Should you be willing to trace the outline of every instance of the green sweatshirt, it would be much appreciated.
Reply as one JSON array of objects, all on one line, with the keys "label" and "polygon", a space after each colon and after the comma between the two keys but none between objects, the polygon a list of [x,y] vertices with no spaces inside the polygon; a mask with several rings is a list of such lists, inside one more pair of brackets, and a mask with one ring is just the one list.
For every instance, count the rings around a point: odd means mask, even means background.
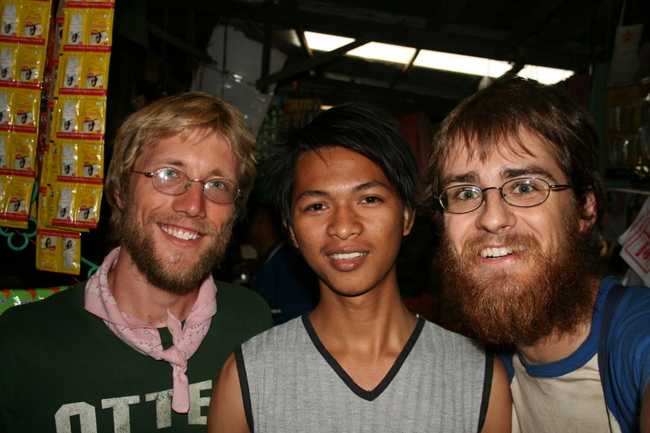
[{"label": "green sweatshirt", "polygon": [[[223,363],[235,346],[272,326],[270,309],[260,296],[246,288],[217,281],[217,313],[213,319],[208,333],[198,350],[189,360],[187,374],[190,386],[190,411],[186,414],[179,414],[171,410],[172,368],[166,361],[159,361],[135,351],[109,330],[102,320],[84,310],[84,282],[43,300],[10,308],[0,318],[0,433],[30,432],[135,433],[161,431],[168,432],[204,432],[211,390]],[[166,328],[159,328],[164,348],[172,345],[171,335]]]}]

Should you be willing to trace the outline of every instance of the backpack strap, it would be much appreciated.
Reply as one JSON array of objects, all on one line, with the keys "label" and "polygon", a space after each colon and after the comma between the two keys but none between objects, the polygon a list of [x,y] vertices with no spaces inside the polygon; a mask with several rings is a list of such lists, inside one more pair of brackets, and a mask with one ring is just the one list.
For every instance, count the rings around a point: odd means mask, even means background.
[{"label": "backpack strap", "polygon": [[615,284],[610,290],[603,305],[598,346],[598,359],[599,373],[605,397],[607,394],[605,387],[605,375],[608,363],[608,353],[607,340],[612,318],[618,304],[626,287],[620,284]]}]

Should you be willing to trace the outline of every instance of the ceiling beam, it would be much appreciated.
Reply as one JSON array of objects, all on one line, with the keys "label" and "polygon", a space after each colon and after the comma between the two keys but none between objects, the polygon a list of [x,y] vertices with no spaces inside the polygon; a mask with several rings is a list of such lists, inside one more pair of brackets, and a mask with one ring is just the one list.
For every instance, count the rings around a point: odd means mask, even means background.
[{"label": "ceiling beam", "polygon": [[520,56],[517,50],[531,35],[539,29],[553,12],[568,0],[546,0],[537,3],[536,7],[529,13],[527,19],[521,21],[517,27],[511,34],[498,48],[494,54],[495,58],[501,59],[511,57],[518,58]]},{"label": "ceiling beam", "polygon": [[212,63],[215,62],[206,52],[195,47],[160,28],[148,21],[147,26],[147,30],[152,34],[173,46],[177,47],[196,58],[200,60]]},{"label": "ceiling beam", "polygon": [[[298,62],[284,67],[281,71],[259,79],[256,83],[256,87],[259,89],[277,82],[311,70],[317,67],[335,60],[350,51],[364,45],[369,42],[377,40],[383,34],[372,33],[359,38],[348,44],[335,50],[325,53],[319,55],[304,61]],[[391,26],[382,33],[384,34],[394,32],[398,29],[403,28],[402,22],[395,25]]]}]

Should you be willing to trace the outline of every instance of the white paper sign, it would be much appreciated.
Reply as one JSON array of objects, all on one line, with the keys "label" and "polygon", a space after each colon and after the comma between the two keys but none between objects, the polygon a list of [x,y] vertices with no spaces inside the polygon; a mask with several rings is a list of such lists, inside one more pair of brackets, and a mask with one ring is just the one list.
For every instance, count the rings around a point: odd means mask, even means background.
[{"label": "white paper sign", "polygon": [[645,285],[650,285],[650,196],[645,202],[633,224],[619,237],[619,243],[623,246],[620,253],[621,256],[634,272],[643,280]]}]

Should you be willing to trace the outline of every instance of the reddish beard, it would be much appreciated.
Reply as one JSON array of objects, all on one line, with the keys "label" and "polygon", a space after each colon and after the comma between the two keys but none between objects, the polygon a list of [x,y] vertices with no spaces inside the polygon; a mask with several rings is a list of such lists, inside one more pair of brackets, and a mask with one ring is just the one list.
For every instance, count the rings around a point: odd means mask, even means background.
[{"label": "reddish beard", "polygon": [[453,248],[446,234],[443,238],[440,265],[444,291],[453,307],[467,324],[472,335],[488,343],[503,344],[532,345],[555,332],[559,334],[569,334],[592,315],[596,292],[592,283],[594,277],[600,273],[598,268],[601,261],[590,240],[589,234],[580,233],[577,226],[577,219],[563,223],[565,242],[556,254],[545,253],[535,236],[509,235],[500,237],[498,242],[510,247],[523,246],[527,248],[522,255],[531,272],[514,275],[506,271],[480,271],[476,265],[479,252],[487,243],[488,235],[482,235],[468,241],[463,247],[463,253],[460,257]]}]

